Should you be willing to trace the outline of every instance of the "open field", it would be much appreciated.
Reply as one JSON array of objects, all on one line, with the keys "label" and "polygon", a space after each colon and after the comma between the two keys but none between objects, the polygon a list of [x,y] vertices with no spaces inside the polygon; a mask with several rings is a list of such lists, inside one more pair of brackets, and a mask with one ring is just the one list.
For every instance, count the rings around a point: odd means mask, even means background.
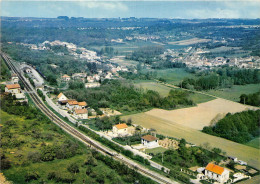
[{"label": "open field", "polygon": [[[153,70],[147,70],[148,71],[152,71],[157,73],[157,78],[161,78],[165,79],[167,83],[173,84],[177,85],[178,84],[185,78],[191,78],[196,76],[192,74],[185,71],[185,69],[181,68],[171,68],[173,69],[169,69]],[[147,71],[145,70],[144,70],[145,73]]]},{"label": "open field", "polygon": [[139,63],[136,61],[125,59],[125,56],[117,56],[113,57],[111,60],[110,58],[111,62],[116,63],[121,66],[129,66],[127,67],[131,66],[135,66]]},{"label": "open field", "polygon": [[240,112],[249,109],[256,109],[256,108],[233,102],[222,99],[216,99],[208,102],[202,103],[194,107],[185,108],[174,110],[153,109],[147,112],[145,112],[145,114],[161,118],[162,119],[182,125],[188,127],[198,130],[202,130],[204,126],[206,126],[210,125],[211,120],[215,118],[217,115],[221,114],[225,114],[229,112],[232,113]]},{"label": "open field", "polygon": [[239,50],[242,48],[240,47],[230,47],[223,46],[219,47],[212,49],[208,50],[213,53],[220,52],[224,52],[232,50]]},{"label": "open field", "polygon": [[227,88],[218,90],[211,90],[204,92],[218,97],[219,97],[234,101],[238,101],[240,100],[239,98],[241,94],[248,94],[258,92],[260,89],[260,85],[258,84],[249,84],[247,85],[235,85],[231,88]]},{"label": "open field", "polygon": [[203,43],[211,41],[211,39],[205,39],[195,38],[191,38],[193,39],[184,40],[169,42],[168,43],[168,44],[177,45],[190,45],[199,43]]},{"label": "open field", "polygon": [[[182,138],[186,139],[189,142],[198,145],[202,145],[206,143],[209,143],[211,147],[216,147],[221,149],[227,153],[227,155],[235,156],[242,160],[247,162],[250,165],[260,170],[260,160],[259,153],[260,155],[260,150],[252,147],[237,143],[221,138],[206,134],[192,128],[167,120],[163,119],[163,116],[157,117],[151,115],[146,113],[138,113],[140,114],[131,115],[122,117],[122,119],[126,119],[131,118],[135,124],[137,124],[147,128],[152,128],[156,129],[159,134],[161,134],[181,139]],[[189,114],[186,115],[192,118]]]},{"label": "open field", "polygon": [[246,144],[246,145],[256,148],[260,149],[260,137],[256,138],[247,143]]},{"label": "open field", "polygon": [[157,148],[146,149],[145,152],[147,154],[151,153],[155,155],[159,153],[162,153],[166,151],[168,149],[161,147],[155,147]]},{"label": "open field", "polygon": [[[142,81],[134,84],[137,88],[142,88],[146,90],[153,90],[158,92],[161,96],[166,97],[171,89],[174,89],[166,86],[157,82],[150,82]],[[189,96],[192,101],[197,104],[200,103],[206,102],[212,100],[216,98],[210,96],[197,93],[190,93],[190,96]],[[178,88],[177,88],[174,90],[182,90]]]}]

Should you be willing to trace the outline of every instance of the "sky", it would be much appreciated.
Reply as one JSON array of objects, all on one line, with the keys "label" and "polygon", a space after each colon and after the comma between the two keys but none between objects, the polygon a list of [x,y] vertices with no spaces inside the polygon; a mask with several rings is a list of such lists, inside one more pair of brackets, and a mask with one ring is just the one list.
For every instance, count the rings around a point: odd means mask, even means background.
[{"label": "sky", "polygon": [[160,18],[171,18],[192,19],[197,18],[201,19],[208,18],[260,18],[260,0],[246,0],[242,1],[238,0],[228,0],[224,1],[218,0],[201,0],[199,1],[195,0],[185,1],[187,0],[177,1],[171,1],[167,0],[163,1],[118,1],[114,0],[110,1],[90,1],[86,0],[58,1],[50,1],[52,0],[42,1],[36,0],[32,1],[20,0],[16,1],[10,0],[1,0],[1,9],[0,16],[19,17],[37,17],[54,18],[60,16],[94,18],[114,18],[135,17],[139,18],[143,17]]}]

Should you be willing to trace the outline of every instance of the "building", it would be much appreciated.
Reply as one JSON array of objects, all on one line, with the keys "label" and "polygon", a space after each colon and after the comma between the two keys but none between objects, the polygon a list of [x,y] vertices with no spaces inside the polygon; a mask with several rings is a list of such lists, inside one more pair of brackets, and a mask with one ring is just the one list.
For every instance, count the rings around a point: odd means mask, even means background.
[{"label": "building", "polygon": [[70,81],[71,77],[65,74],[65,75],[62,76],[62,80],[65,81]]},{"label": "building", "polygon": [[10,85],[6,85],[5,88],[5,92],[10,92],[8,93],[16,94],[21,93],[21,89],[19,84],[8,84]]},{"label": "building", "polygon": [[19,80],[18,76],[16,75],[18,74],[12,74],[12,75],[11,79],[13,84],[18,84]]},{"label": "building", "polygon": [[71,110],[75,108],[78,109],[78,101],[74,100],[68,100],[67,104],[66,105],[67,108]]},{"label": "building", "polygon": [[151,135],[146,135],[142,137],[141,138],[141,142],[144,146],[149,147],[157,147],[159,146],[158,142],[158,138],[155,137]]},{"label": "building", "polygon": [[78,102],[79,109],[85,109],[87,105],[88,104],[84,101],[82,102]]},{"label": "building", "polygon": [[226,169],[217,165],[210,163],[206,166],[205,171],[205,177],[206,175],[209,179],[213,179],[221,183],[222,183],[226,182],[229,178],[229,170]]},{"label": "building", "polygon": [[128,126],[124,123],[120,124],[114,125],[112,130],[114,134],[117,134],[121,136],[124,136],[128,134],[128,133],[127,129],[128,131]]},{"label": "building", "polygon": [[74,114],[78,119],[88,119],[88,113],[87,109],[75,109]]},{"label": "building", "polygon": [[59,102],[64,101],[69,99],[62,93],[60,93],[57,97]]},{"label": "building", "polygon": [[101,84],[97,82],[92,82],[94,83],[85,83],[85,88],[93,88],[100,87]]}]

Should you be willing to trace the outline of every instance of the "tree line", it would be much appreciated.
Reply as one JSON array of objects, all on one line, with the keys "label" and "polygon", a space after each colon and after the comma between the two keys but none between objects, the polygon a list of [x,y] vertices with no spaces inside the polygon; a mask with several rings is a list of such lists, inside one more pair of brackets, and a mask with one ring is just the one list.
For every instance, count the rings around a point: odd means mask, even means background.
[{"label": "tree line", "polygon": [[260,104],[260,91],[258,91],[258,92],[250,94],[242,94],[240,97],[240,101],[239,101],[240,103],[254,106],[258,106],[259,108]]},{"label": "tree line", "polygon": [[259,136],[260,130],[260,110],[255,111],[251,110],[247,111],[233,114],[228,113],[225,117],[217,122],[216,125],[212,126],[205,126],[202,131],[205,133],[225,138],[232,141],[240,143],[246,143],[255,138]]}]

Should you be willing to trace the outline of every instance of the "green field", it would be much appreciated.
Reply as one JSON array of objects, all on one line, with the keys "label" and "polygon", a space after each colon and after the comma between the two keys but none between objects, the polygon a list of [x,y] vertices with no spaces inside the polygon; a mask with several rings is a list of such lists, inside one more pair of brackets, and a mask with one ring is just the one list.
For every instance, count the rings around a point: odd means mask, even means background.
[{"label": "green field", "polygon": [[174,84],[174,85],[178,85],[183,79],[187,77],[187,78],[191,78],[196,76],[192,74],[187,72],[182,68],[173,68],[171,69],[167,69],[157,70],[153,70],[157,72],[157,77],[160,78],[160,77],[165,79],[167,83]]},{"label": "green field", "polygon": [[[140,81],[134,84],[137,88],[142,88],[146,90],[153,90],[158,92],[161,96],[166,97],[171,89],[180,90],[182,90],[178,88],[174,88],[168,87],[160,83],[156,82],[150,82]],[[190,93],[189,97],[193,102],[197,104],[209,101],[215,99],[214,97],[209,96],[197,93]]]},{"label": "green field", "polygon": [[167,151],[167,149],[162,147],[156,147],[158,148],[146,149],[145,152],[147,154],[151,153],[155,155],[159,153],[163,153],[163,152]]},{"label": "green field", "polygon": [[217,96],[218,97],[224,98],[229,100],[236,101],[236,102],[240,100],[239,98],[241,94],[249,94],[257,92],[260,90],[260,85],[258,84],[250,84],[246,85],[235,85],[231,88],[227,88],[216,90],[211,90],[204,92],[206,93]]},{"label": "green field", "polygon": [[246,144],[246,145],[256,148],[260,149],[260,137],[256,138],[247,143]]}]

